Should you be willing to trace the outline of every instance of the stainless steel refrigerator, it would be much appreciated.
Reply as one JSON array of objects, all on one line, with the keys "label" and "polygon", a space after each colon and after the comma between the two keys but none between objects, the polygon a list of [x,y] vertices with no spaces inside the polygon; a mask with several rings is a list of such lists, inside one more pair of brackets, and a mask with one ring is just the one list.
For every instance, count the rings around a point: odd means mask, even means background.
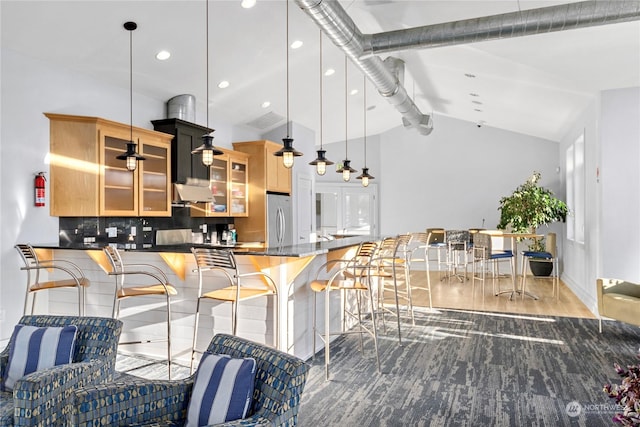
[{"label": "stainless steel refrigerator", "polygon": [[268,247],[291,246],[293,242],[292,217],[292,206],[291,197],[287,195],[275,194],[267,194],[267,243]]}]

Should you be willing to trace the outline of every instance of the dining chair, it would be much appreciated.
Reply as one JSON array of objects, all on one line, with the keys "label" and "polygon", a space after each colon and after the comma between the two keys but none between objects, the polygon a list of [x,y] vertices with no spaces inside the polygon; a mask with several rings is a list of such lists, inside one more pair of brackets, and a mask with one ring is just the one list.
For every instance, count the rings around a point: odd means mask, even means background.
[{"label": "dining chair", "polygon": [[[15,247],[19,254],[24,264],[20,269],[27,272],[27,280],[23,314],[26,315],[29,303],[29,297],[31,294],[31,307],[30,314],[34,314],[35,303],[37,292],[44,290],[67,288],[76,288],[78,293],[78,312],[81,317],[85,312],[85,306],[86,288],[90,286],[90,280],[86,278],[80,267],[71,261],[58,259],[52,260],[40,260],[34,248],[29,244],[17,244]],[[48,280],[47,271],[63,272],[66,277],[52,280]]]},{"label": "dining chair", "polygon": [[[177,290],[169,281],[164,272],[159,268],[153,265],[145,264],[124,263],[118,249],[112,246],[106,246],[103,250],[113,269],[107,274],[115,277],[115,290],[112,317],[119,320],[121,301],[133,298],[161,296],[165,298],[166,324],[167,329],[166,338],[158,339],[144,339],[122,342],[118,345],[126,345],[159,342],[167,342],[167,354],[168,378],[171,379],[172,352],[171,348],[171,296],[177,295]],[[125,283],[125,278],[141,277],[151,279],[151,283],[145,284]]]},{"label": "dining chair", "polygon": [[558,263],[556,237],[556,233],[547,233],[545,237],[545,251],[523,251],[521,261],[521,295],[523,300],[525,295],[525,294],[535,299],[539,298],[532,294],[526,292],[527,275],[526,275],[528,260],[534,259],[539,262],[550,263],[552,264],[552,270],[551,274],[552,284],[552,297],[553,295],[558,303],[559,299],[559,280]]},{"label": "dining chair", "polygon": [[[194,255],[197,268],[193,271],[198,273],[198,295],[194,323],[190,368],[193,373],[195,353],[203,353],[197,349],[197,338],[199,323],[201,303],[205,301],[230,302],[232,311],[231,318],[232,335],[237,335],[238,313],[239,303],[256,298],[270,296],[274,298],[275,315],[276,323],[274,334],[275,338],[275,347],[278,347],[277,338],[279,334],[278,313],[278,295],[276,283],[269,275],[261,271],[241,273],[234,255],[232,251],[209,248],[192,248],[191,251]],[[213,274],[206,276],[210,283],[223,283],[224,287],[216,286],[209,290],[203,291],[206,272]],[[251,286],[245,285],[243,279],[252,277],[261,278],[261,281],[253,281]]]}]

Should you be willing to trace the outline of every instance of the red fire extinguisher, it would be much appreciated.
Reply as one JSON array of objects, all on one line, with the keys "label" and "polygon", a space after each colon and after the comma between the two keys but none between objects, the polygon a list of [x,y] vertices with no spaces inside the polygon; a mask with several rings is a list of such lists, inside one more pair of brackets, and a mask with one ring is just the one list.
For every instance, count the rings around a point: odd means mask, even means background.
[{"label": "red fire extinguisher", "polygon": [[39,172],[35,178],[35,203],[34,203],[36,207],[45,207],[45,182],[46,184],[45,172]]}]

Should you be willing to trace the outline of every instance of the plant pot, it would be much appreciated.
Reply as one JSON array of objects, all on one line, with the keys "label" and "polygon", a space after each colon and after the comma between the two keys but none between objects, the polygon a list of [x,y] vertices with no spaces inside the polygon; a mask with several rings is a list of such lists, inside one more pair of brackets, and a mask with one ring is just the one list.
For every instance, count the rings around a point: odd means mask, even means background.
[{"label": "plant pot", "polygon": [[529,259],[530,269],[533,275],[539,277],[545,277],[550,276],[553,269],[553,263],[546,261],[541,261],[534,259]]}]

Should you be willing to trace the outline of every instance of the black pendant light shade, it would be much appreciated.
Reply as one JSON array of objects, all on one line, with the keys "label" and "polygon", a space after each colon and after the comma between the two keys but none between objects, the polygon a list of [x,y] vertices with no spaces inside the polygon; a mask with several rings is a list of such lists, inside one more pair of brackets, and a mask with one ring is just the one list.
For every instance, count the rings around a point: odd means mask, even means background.
[{"label": "black pendant light shade", "polygon": [[127,143],[127,151],[122,154],[117,156],[116,159],[121,160],[126,160],[126,166],[128,170],[133,171],[137,168],[137,161],[142,161],[147,159],[136,152],[136,148],[137,144],[131,141]]},{"label": "black pendant light shade", "polygon": [[363,167],[362,172],[359,176],[356,177],[356,179],[362,180],[362,185],[366,188],[369,184],[369,180],[375,179],[375,177],[370,175],[368,172],[368,168],[367,167]]},{"label": "black pendant light shade", "polygon": [[221,155],[225,153],[218,149],[213,146],[213,141],[214,137],[210,134],[206,134],[202,136],[203,144],[199,147],[193,150],[191,154],[202,154],[202,163],[206,166],[210,166],[213,162],[213,157],[217,155]]},{"label": "black pendant light shade", "polygon": [[273,156],[283,157],[283,165],[287,168],[292,168],[294,160],[293,159],[294,157],[298,157],[304,154],[294,149],[292,145],[293,143],[293,139],[288,137],[282,139],[283,143],[283,148],[275,152]]},{"label": "black pendant light shade", "polygon": [[142,161],[147,159],[136,152],[136,148],[137,144],[133,142],[133,124],[132,113],[133,109],[132,104],[132,67],[132,32],[137,29],[137,23],[129,21],[123,25],[126,30],[130,32],[130,140],[127,144],[127,148],[126,152],[116,157],[119,160],[126,160],[126,168],[130,171],[135,171],[137,165],[137,161]]},{"label": "black pendant light shade", "polygon": [[308,164],[316,166],[316,170],[318,175],[324,175],[326,172],[326,165],[332,165],[335,163],[325,158],[326,150],[321,149],[317,151],[317,158]]},{"label": "black pendant light shade", "polygon": [[335,172],[342,173],[343,181],[347,182],[348,181],[350,180],[351,173],[355,173],[358,171],[357,170],[351,167],[350,164],[350,160],[346,159],[342,161],[342,166]]}]

